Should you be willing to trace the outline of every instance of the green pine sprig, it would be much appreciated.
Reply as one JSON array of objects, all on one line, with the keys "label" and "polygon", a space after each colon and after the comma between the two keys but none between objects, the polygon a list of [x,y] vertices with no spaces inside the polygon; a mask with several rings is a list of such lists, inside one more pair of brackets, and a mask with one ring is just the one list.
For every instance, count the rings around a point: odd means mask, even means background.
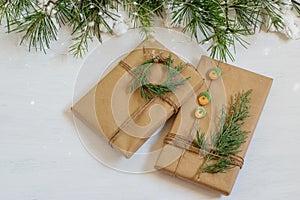
[{"label": "green pine sprig", "polygon": [[240,152],[240,146],[247,140],[248,131],[243,130],[243,125],[245,121],[249,116],[249,111],[250,95],[253,90],[250,90],[246,92],[243,91],[241,94],[236,94],[233,100],[229,104],[229,108],[227,114],[223,108],[220,123],[220,128],[218,132],[210,137],[205,138],[205,133],[200,133],[200,131],[197,131],[196,138],[194,142],[194,145],[201,149],[210,152],[205,155],[205,160],[201,167],[199,171],[201,173],[223,173],[227,170],[232,168],[236,166],[232,157]]},{"label": "green pine sprig", "polygon": [[77,1],[77,3],[73,3],[73,8],[69,11],[74,17],[70,18],[69,22],[72,27],[73,42],[74,42],[70,48],[70,52],[77,57],[81,57],[87,53],[88,49],[88,41],[92,41],[95,37],[101,44],[102,40],[102,34],[99,26],[103,26],[108,32],[112,34],[112,29],[106,21],[105,17],[111,18],[113,20],[117,20],[118,16],[107,8],[113,9],[118,5],[111,1],[89,0],[86,1]]},{"label": "green pine sprig", "polygon": [[21,43],[25,40],[29,40],[29,48],[30,50],[33,46],[36,50],[38,49],[45,52],[46,50],[50,48],[50,44],[52,40],[57,40],[57,33],[58,29],[49,15],[48,15],[43,12],[32,12],[31,14],[27,15],[21,20],[17,21],[13,21],[11,24],[12,26],[16,25],[18,26],[10,31],[22,32],[26,32],[25,33],[22,38]]},{"label": "green pine sprig", "polygon": [[12,23],[19,20],[16,19],[21,19],[24,15],[24,13],[29,13],[30,10],[34,9],[34,5],[35,5],[32,1],[24,0],[15,1],[11,0],[0,0],[0,24],[4,18],[5,19],[6,25],[8,32],[12,31],[11,30],[11,23]]},{"label": "green pine sprig", "polygon": [[148,100],[151,99],[156,96],[162,96],[166,93],[168,92],[172,92],[179,86],[184,84],[189,78],[183,78],[179,77],[183,66],[182,63],[181,63],[174,67],[173,65],[174,61],[171,54],[167,57],[167,58],[159,60],[159,63],[165,65],[165,69],[167,74],[166,80],[164,80],[164,82],[160,84],[154,84],[149,82],[149,75],[151,72],[151,67],[154,63],[158,63],[156,59],[160,59],[158,58],[154,58],[146,61],[137,67],[133,70],[134,76],[133,83],[131,87],[131,91],[133,91],[138,88],[139,88],[141,96],[142,97]]},{"label": "green pine sprig", "polygon": [[134,26],[141,29],[141,34],[142,32],[143,37],[147,37],[150,31],[150,27],[152,26],[154,17],[156,16],[161,17],[163,17],[163,6],[164,0],[127,0],[123,1],[123,6],[126,11],[127,11],[129,16],[133,22]]}]

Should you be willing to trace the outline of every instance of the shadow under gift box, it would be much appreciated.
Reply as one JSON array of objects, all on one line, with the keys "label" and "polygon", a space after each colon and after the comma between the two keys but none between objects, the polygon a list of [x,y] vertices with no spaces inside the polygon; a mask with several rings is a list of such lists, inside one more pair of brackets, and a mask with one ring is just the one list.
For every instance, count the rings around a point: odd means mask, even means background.
[{"label": "shadow under gift box", "polygon": [[[210,68],[215,67],[215,63],[219,63],[218,67],[222,69],[222,78],[226,99],[226,103],[230,102],[233,95],[239,92],[246,91],[252,89],[250,108],[249,113],[250,117],[246,119],[242,127],[243,130],[249,131],[248,137],[245,143],[241,144],[239,155],[240,157],[244,158],[258,121],[262,111],[270,89],[272,84],[272,79],[231,65],[215,61],[207,57],[203,56],[200,61],[198,68]],[[207,173],[199,173],[200,167],[204,161],[204,156],[199,155],[199,154],[166,142],[165,143],[158,159],[155,167],[160,170],[168,173],[174,176],[205,187],[226,195],[229,195],[231,192],[239,172],[240,168],[236,166],[225,173],[217,173],[213,174]],[[176,117],[170,132],[165,138],[169,138],[175,136],[183,137],[191,140],[195,139],[195,134],[190,131],[194,123],[190,123],[195,120],[193,114],[197,105],[197,99],[189,99],[181,108]],[[219,118],[213,118],[208,122],[200,123],[201,132],[207,130],[207,126],[212,123],[216,122]],[[219,98],[219,96],[214,96],[211,98]],[[196,93],[200,94],[201,90]],[[219,109],[219,114],[222,114]],[[213,109],[214,105],[211,106]]]},{"label": "shadow under gift box", "polygon": [[[112,147],[118,149],[126,158],[130,158],[146,141],[149,137],[169,119],[172,115],[176,113],[181,106],[187,100],[203,85],[203,80],[199,73],[191,66],[186,63],[173,53],[168,51],[163,45],[156,41],[148,41],[140,45],[119,62],[111,71],[100,80],[98,84],[94,87],[72,107],[72,110],[77,117],[88,124],[88,126],[105,136]],[[145,51],[151,54],[155,50],[157,54],[161,53],[165,58],[171,54],[174,61],[174,66],[180,63],[184,64],[181,74],[182,78],[189,78],[184,85],[178,86],[174,92],[168,92],[162,97],[158,97],[148,100],[141,97],[139,90],[131,91],[132,80],[133,80],[132,70],[150,58],[146,56]],[[162,64],[154,64],[149,79],[151,82],[158,83],[162,82],[166,77],[166,70],[164,70]]]}]

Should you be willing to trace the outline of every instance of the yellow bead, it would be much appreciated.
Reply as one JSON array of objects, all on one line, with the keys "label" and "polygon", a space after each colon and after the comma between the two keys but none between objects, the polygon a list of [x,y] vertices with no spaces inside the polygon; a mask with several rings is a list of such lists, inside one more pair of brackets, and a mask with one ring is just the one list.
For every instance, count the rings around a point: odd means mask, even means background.
[{"label": "yellow bead", "polygon": [[203,92],[201,92],[198,97],[198,103],[202,106],[204,106],[210,103],[211,99],[211,94],[207,91]]},{"label": "yellow bead", "polygon": [[209,77],[211,80],[215,80],[219,78],[218,73],[217,75],[216,71],[213,71],[213,70],[209,72]]},{"label": "yellow bead", "polygon": [[201,106],[205,106],[206,105],[210,102],[208,98],[204,96],[199,96],[198,99],[198,101]]},{"label": "yellow bead", "polygon": [[222,75],[222,71],[221,69],[217,67],[215,67],[211,68],[208,72],[208,77],[212,80],[216,80]]}]

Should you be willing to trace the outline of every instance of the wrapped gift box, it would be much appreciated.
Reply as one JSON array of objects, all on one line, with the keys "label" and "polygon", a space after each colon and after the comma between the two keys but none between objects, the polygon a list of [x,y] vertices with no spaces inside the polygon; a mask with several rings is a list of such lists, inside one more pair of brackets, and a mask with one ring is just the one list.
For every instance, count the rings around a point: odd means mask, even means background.
[{"label": "wrapped gift box", "polygon": [[[167,121],[171,116],[177,112],[180,107],[190,96],[194,94],[194,91],[199,89],[203,83],[202,77],[197,72],[195,68],[186,63],[173,53],[166,49],[163,45],[156,41],[147,41],[140,45],[116,64],[109,73],[102,78],[95,86],[72,107],[72,109],[75,115],[98,133],[104,135],[113,148],[120,150],[125,157],[130,158],[153,133]],[[174,66],[182,62],[184,67],[181,72],[182,78],[189,78],[184,85],[180,85],[175,91],[166,93],[161,97],[157,97],[147,100],[141,97],[139,90],[131,91],[131,87],[133,80],[132,70],[144,62],[149,59],[149,54],[158,54],[164,57],[171,55],[174,61]],[[154,64],[153,69],[148,79],[155,83],[161,83],[166,77],[166,73],[161,64]]]},{"label": "wrapped gift box", "polygon": [[[206,187],[223,194],[228,195],[230,194],[240,169],[238,166],[232,168],[223,173],[199,173],[199,170],[204,161],[204,156],[198,152],[193,150],[193,142],[196,136],[194,129],[195,117],[194,115],[195,109],[198,105],[197,98],[190,98],[181,108],[175,119],[174,123],[170,131],[165,140],[165,143],[156,164],[156,168],[177,177],[202,186]],[[209,69],[215,67],[222,69],[222,74],[221,78],[213,82],[206,80],[206,87],[199,88],[198,93],[206,91],[209,86],[209,90],[212,94],[212,99],[210,104],[206,106],[207,116],[199,121],[202,133],[212,134],[216,132],[218,128],[218,123],[223,105],[228,103],[236,93],[252,89],[250,108],[250,117],[246,119],[242,129],[249,131],[248,137],[245,143],[242,144],[238,156],[242,162],[262,111],[270,89],[272,84],[272,79],[231,65],[219,62],[203,56],[198,67],[198,71],[201,72],[203,77],[207,78],[204,73]],[[189,145],[183,146],[178,145],[182,140],[191,142]]]}]

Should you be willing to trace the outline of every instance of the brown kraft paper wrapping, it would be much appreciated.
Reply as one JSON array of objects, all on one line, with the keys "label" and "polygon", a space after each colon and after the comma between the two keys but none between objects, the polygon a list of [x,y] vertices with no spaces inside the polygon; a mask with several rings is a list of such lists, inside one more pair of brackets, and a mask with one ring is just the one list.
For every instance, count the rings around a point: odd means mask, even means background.
[{"label": "brown kraft paper wrapping", "polygon": [[[141,44],[118,63],[116,64],[114,68],[103,77],[96,86],[92,89],[71,108],[78,118],[85,122],[98,133],[102,133],[107,139],[110,144],[116,149],[120,150],[126,158],[130,158],[156,130],[166,122],[173,114],[177,112],[180,107],[203,83],[202,77],[196,71],[193,67],[186,63],[177,56],[169,51],[162,45],[156,41],[152,41]],[[157,97],[148,101],[141,97],[138,89],[132,92],[131,88],[133,76],[131,70],[150,58],[146,56],[154,52],[157,54],[161,53],[165,57],[171,53],[174,60],[174,66],[180,63],[185,64],[180,74],[184,78],[190,77],[184,85],[178,86],[174,92],[165,94],[163,98]],[[166,73],[161,64],[154,64],[149,78],[150,82],[159,83],[166,79]]]},{"label": "brown kraft paper wrapping", "polygon": [[[212,134],[216,128],[217,120],[221,113],[221,104],[227,105],[233,95],[243,90],[245,91],[252,89],[250,109],[250,117],[245,122],[242,129],[250,131],[247,140],[240,148],[239,156],[244,158],[249,144],[262,111],[270,89],[272,84],[272,79],[234,66],[216,61],[202,55],[198,68],[198,72],[203,68],[207,69],[218,66],[222,69],[222,78],[211,84],[210,92],[218,95],[212,95],[212,101],[207,110],[207,116],[200,121],[201,132],[209,132],[206,134]],[[160,170],[185,180],[205,187],[226,195],[230,194],[240,169],[239,167],[235,167],[229,170],[225,173],[217,173],[215,174],[201,173],[199,177],[199,169],[203,161],[203,156],[183,148],[176,147],[175,144],[165,143],[158,159],[155,167]],[[181,108],[176,117],[173,125],[167,138],[174,135],[186,138],[192,141],[195,137],[196,131],[191,131],[193,127],[195,119],[194,115],[195,109],[198,105],[196,97],[187,101]],[[197,91],[197,94],[207,89],[203,87]],[[219,108],[213,110],[214,106]]]}]

